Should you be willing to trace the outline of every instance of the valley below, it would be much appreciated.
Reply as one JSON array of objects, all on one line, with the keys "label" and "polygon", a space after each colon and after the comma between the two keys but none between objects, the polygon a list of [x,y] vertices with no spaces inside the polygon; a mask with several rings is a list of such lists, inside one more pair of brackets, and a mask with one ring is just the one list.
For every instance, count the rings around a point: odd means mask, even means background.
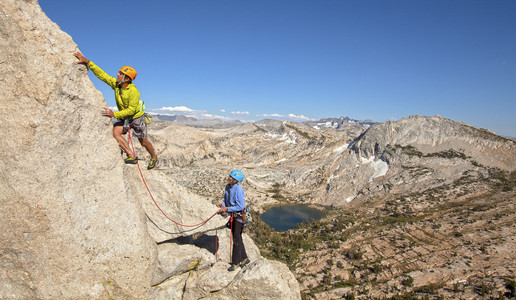
[{"label": "valley below", "polygon": [[[237,124],[228,128],[197,128],[173,122],[159,121],[151,124],[150,136],[159,152],[160,162],[158,171],[165,173],[191,192],[207,198],[214,204],[221,201],[226,176],[231,169],[242,169],[247,176],[242,185],[254,216],[248,234],[258,246],[264,257],[285,262],[298,280],[304,299],[371,299],[453,298],[470,299],[481,297],[506,299],[515,298],[516,246],[516,143],[490,132],[440,117],[415,117],[374,125],[341,119],[308,124],[264,120],[251,124]],[[331,209],[320,221],[299,224],[296,228],[283,232],[274,232],[258,216],[270,207],[294,203],[325,206]]]}]

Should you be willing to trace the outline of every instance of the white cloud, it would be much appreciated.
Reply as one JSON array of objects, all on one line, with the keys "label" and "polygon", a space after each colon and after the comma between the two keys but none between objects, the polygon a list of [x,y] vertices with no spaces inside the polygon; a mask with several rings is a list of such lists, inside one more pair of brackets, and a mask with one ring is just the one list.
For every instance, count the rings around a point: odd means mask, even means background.
[{"label": "white cloud", "polygon": [[256,116],[265,117],[270,117],[277,118],[285,120],[306,120],[304,121],[312,120],[314,119],[312,119],[303,115],[297,115],[293,114],[283,115],[274,113],[272,114],[264,114],[258,115]]},{"label": "white cloud", "polygon": [[210,114],[211,113],[202,113],[201,116],[205,118],[216,118],[224,120],[228,120],[231,119],[223,116]]},{"label": "white cloud", "polygon": [[[248,111],[233,111],[229,112],[225,109],[220,109],[221,114],[214,113],[206,110],[195,110],[185,106],[176,106],[172,107],[164,107],[156,109],[146,109],[150,113],[156,114],[171,115],[183,115],[191,117],[198,119],[213,119],[215,118],[227,121],[230,120],[239,120],[243,122],[254,122],[254,120],[250,120],[251,113]],[[307,121],[312,119],[304,115],[297,115],[292,113],[284,115],[276,113],[272,113],[268,114],[255,115],[256,117],[265,118],[272,118],[281,120],[296,121]],[[232,117],[225,115],[223,114],[228,114]]]},{"label": "white cloud", "polygon": [[262,114],[257,116],[266,117],[275,117],[282,118],[287,117],[279,114]]},{"label": "white cloud", "polygon": [[185,106],[177,106],[175,107],[163,107],[159,109],[154,109],[157,111],[165,111],[182,112],[191,112],[195,111]]},{"label": "white cloud", "polygon": [[293,114],[289,114],[288,117],[293,119],[304,120],[311,120],[311,119],[303,115],[299,115],[299,116]]},{"label": "white cloud", "polygon": [[246,112],[235,111],[237,112],[231,112],[231,114],[236,115],[249,115],[249,112],[245,111]]}]

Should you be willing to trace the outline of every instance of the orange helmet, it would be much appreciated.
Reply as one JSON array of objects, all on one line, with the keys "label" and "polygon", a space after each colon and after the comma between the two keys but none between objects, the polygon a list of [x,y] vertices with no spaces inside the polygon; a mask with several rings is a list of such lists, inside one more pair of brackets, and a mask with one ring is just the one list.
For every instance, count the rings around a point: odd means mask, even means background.
[{"label": "orange helmet", "polygon": [[123,66],[120,70],[120,72],[131,78],[131,80],[135,80],[137,73],[135,69],[129,66]]}]

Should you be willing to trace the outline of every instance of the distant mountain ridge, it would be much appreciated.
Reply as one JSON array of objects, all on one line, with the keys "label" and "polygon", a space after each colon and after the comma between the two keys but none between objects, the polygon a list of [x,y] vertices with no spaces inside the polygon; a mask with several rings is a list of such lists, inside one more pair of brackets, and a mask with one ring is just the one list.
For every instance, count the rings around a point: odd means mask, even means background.
[{"label": "distant mountain ridge", "polygon": [[[228,128],[242,125],[242,124],[246,123],[238,120],[224,121],[218,118],[212,119],[199,119],[192,117],[181,115],[168,115],[152,113],[150,114],[157,120],[175,122],[198,128]],[[327,128],[339,129],[350,124],[355,124],[369,126],[376,124],[377,122],[370,120],[358,120],[343,116],[335,118],[334,117],[324,118],[316,121],[295,122],[312,127],[316,129]],[[271,124],[273,123],[278,124],[284,121],[273,119],[264,119],[257,121],[252,121],[247,123],[259,124]]]},{"label": "distant mountain ridge", "polygon": [[377,122],[370,120],[357,120],[342,116],[343,117],[335,118],[323,118],[318,121],[308,121],[303,123],[317,129],[318,129],[322,127],[338,129],[347,124],[355,124],[369,126],[376,124]]},{"label": "distant mountain ridge", "polygon": [[219,119],[197,119],[193,117],[190,117],[182,115],[169,115],[157,114],[151,113],[151,114],[155,120],[174,122],[194,127],[203,128],[230,128],[244,124],[242,122],[237,120],[229,121],[223,121]]}]

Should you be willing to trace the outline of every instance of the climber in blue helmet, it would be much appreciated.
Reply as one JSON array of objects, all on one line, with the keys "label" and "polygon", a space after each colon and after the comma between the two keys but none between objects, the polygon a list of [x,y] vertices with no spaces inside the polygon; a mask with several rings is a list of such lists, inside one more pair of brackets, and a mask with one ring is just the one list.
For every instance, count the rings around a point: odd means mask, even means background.
[{"label": "climber in blue helmet", "polygon": [[244,219],[245,213],[244,211],[246,203],[244,197],[244,192],[239,183],[241,183],[244,178],[244,173],[238,170],[232,170],[227,179],[227,184],[225,188],[224,201],[218,204],[220,208],[219,212],[221,213],[228,212],[231,216],[230,222],[233,241],[233,252],[231,265],[228,271],[233,271],[240,267],[244,267],[249,262],[243,242],[242,237],[242,232],[244,225]]}]

